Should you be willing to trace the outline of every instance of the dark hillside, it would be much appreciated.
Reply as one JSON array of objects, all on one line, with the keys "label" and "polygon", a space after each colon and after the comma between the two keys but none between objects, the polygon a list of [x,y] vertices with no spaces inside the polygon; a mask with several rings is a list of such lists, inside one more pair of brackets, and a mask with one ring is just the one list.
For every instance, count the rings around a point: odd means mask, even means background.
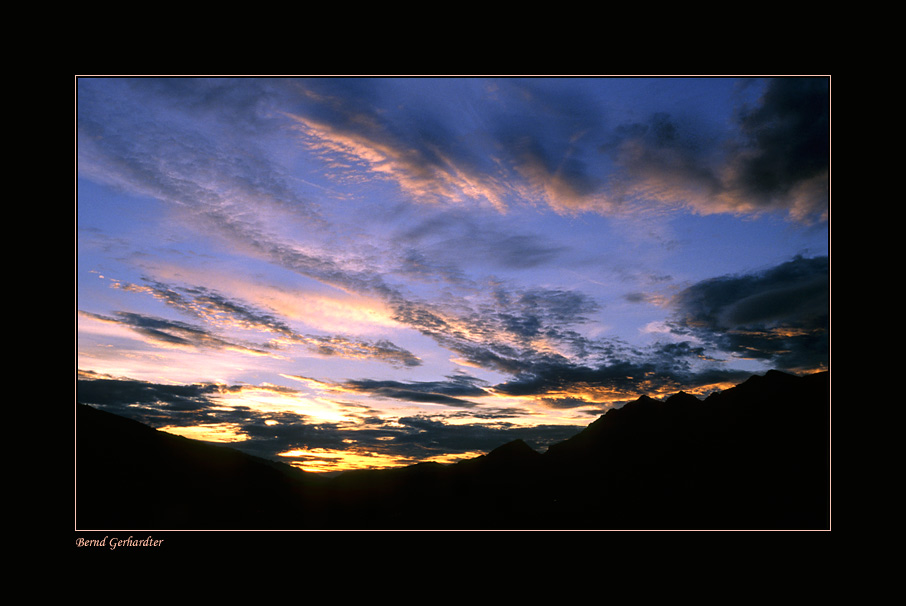
[{"label": "dark hillside", "polygon": [[606,511],[615,518],[610,524],[644,528],[827,528],[829,524],[830,424],[828,373],[800,377],[772,372],[700,401],[689,394],[676,394],[662,403],[645,397],[604,415],[572,439],[553,446],[548,453],[550,475],[560,510],[570,508],[581,511]]},{"label": "dark hillside", "polygon": [[77,420],[77,526],[81,529],[125,528],[160,529],[821,529],[829,529],[830,435],[829,374],[798,377],[772,371],[702,400],[681,392],[662,402],[645,397],[610,411],[575,436],[539,454],[519,440],[505,444],[483,456],[447,466],[427,463],[396,469],[349,472],[328,480],[224,448],[168,435],[127,420],[80,405]]},{"label": "dark hillside", "polygon": [[305,524],[305,488],[318,481],[291,467],[252,457],[230,448],[199,442],[158,431],[136,422],[79,404],[76,419],[76,522],[79,529],[260,529],[293,527]]}]

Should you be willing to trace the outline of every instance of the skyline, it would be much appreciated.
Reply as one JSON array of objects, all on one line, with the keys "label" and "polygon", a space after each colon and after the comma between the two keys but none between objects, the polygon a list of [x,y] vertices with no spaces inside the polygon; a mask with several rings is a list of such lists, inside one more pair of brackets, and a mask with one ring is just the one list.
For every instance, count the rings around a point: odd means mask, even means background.
[{"label": "skyline", "polygon": [[79,77],[77,89],[77,400],[179,435],[228,443],[239,449],[316,472],[474,457],[517,437],[539,450],[573,435],[607,410],[643,395],[663,397],[682,390],[702,396],[773,368],[799,374],[829,368],[829,214],[830,114],[829,78],[95,78]]}]

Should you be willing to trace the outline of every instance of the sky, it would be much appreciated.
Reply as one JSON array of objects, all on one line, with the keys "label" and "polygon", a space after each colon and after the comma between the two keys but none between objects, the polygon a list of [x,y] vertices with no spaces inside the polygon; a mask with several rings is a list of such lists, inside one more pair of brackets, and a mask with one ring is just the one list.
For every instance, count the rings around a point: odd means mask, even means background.
[{"label": "sky", "polygon": [[643,395],[660,399],[682,390],[702,397],[772,369],[799,374],[829,369],[830,77],[557,77],[76,78],[76,400],[178,435],[216,442],[317,473],[472,458],[517,438],[540,451],[577,433],[605,412]]}]

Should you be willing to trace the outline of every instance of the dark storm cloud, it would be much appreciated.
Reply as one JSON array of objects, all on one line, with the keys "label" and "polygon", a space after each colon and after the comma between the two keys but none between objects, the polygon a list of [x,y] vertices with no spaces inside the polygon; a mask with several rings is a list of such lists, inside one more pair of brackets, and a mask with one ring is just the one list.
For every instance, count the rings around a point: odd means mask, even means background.
[{"label": "dark storm cloud", "polygon": [[569,397],[553,397],[549,398],[540,398],[540,401],[544,403],[544,405],[552,409],[564,409],[585,408],[589,406],[589,401],[581,398]]},{"label": "dark storm cloud", "polygon": [[218,422],[220,413],[212,408],[215,404],[213,398],[224,390],[224,386],[207,384],[181,385],[159,384],[135,380],[100,377],[88,373],[77,381],[76,396],[77,403],[90,405],[156,427],[168,425],[191,425]]},{"label": "dark storm cloud", "polygon": [[829,79],[820,78],[777,78],[768,80],[762,98],[754,105],[745,105],[736,115],[735,131],[720,133],[698,121],[664,112],[656,112],[646,120],[618,125],[602,138],[599,150],[623,170],[615,177],[613,195],[618,199],[647,197],[673,205],[687,205],[702,212],[736,212],[785,211],[796,220],[826,220],[829,202],[830,125]]},{"label": "dark storm cloud", "polygon": [[615,122],[605,110],[606,102],[575,91],[546,92],[543,80],[507,81],[500,87],[507,89],[505,112],[494,117],[493,148],[503,150],[513,172],[552,196],[547,201],[555,208],[603,212],[616,211],[625,201],[658,201],[673,206],[689,206],[703,212],[757,212],[763,210],[786,210],[794,219],[825,220],[828,209],[828,176],[830,157],[829,78],[783,78],[766,79],[763,96],[756,102],[741,106],[730,131],[708,121],[708,117],[668,105],[637,122]]},{"label": "dark storm cloud", "polygon": [[824,78],[777,78],[772,81],[765,94],[761,105],[755,108],[743,110],[739,119],[746,145],[745,149],[740,149],[739,180],[746,190],[755,193],[760,200],[786,195],[799,184],[815,177],[823,176],[829,168],[830,128],[829,81]]},{"label": "dark storm cloud", "polygon": [[829,257],[806,258],[798,257],[776,267],[757,273],[716,278],[689,287],[675,298],[677,316],[672,325],[678,333],[693,335],[729,353],[764,360],[784,369],[810,369],[827,367],[829,352]]},{"label": "dark storm cloud", "polygon": [[767,80],[764,95],[757,103],[743,106],[730,130],[694,108],[679,108],[666,99],[662,110],[653,110],[646,118],[624,123],[617,115],[608,115],[606,98],[594,98],[571,88],[567,79],[560,91],[548,90],[543,79],[497,81],[503,100],[497,109],[490,104],[481,108],[493,117],[489,148],[500,154],[514,184],[524,180],[527,187],[513,190],[548,202],[554,209],[567,211],[618,212],[628,203],[663,204],[676,208],[687,206],[702,212],[756,212],[762,210],[785,210],[796,218],[823,217],[827,211],[826,177],[829,164],[829,87],[827,78],[780,78]]},{"label": "dark storm cloud", "polygon": [[712,160],[716,148],[720,143],[702,135],[702,126],[696,123],[680,122],[669,114],[658,111],[645,121],[618,125],[606,136],[600,148],[605,155],[612,157],[623,172],[615,177],[613,193],[619,198],[632,195],[633,190],[641,185],[642,191],[654,196],[664,196],[665,201],[678,202],[670,198],[675,195],[684,196],[691,188],[707,198],[716,193],[721,186]]},{"label": "dark storm cloud", "polygon": [[[646,375],[654,375],[657,368],[655,364],[642,362],[617,362],[607,365],[595,367],[572,364],[536,364],[529,371],[521,373],[511,380],[495,386],[495,390],[504,394],[516,396],[539,395],[562,392],[573,392],[583,390],[609,390],[619,392],[631,392],[644,382]],[[674,384],[676,380],[661,370],[655,374],[660,385]]]},{"label": "dark storm cloud", "polygon": [[212,385],[164,385],[133,380],[99,379],[79,380],[77,384],[77,402],[108,406],[125,406],[163,403],[167,405],[187,410],[196,410],[210,404],[209,396],[220,391],[219,387]]}]

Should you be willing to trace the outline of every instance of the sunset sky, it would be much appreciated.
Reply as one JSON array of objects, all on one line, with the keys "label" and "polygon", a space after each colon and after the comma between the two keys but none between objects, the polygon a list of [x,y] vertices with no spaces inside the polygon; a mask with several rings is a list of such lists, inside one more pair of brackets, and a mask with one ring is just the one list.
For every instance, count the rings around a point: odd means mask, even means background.
[{"label": "sunset sky", "polygon": [[829,359],[830,78],[106,78],[76,78],[77,219],[77,400],[183,436],[230,443],[238,449],[317,472],[472,457],[519,437],[540,451],[574,434],[609,409],[644,394],[660,398],[680,390],[704,395],[773,368],[796,373],[828,369]]}]

